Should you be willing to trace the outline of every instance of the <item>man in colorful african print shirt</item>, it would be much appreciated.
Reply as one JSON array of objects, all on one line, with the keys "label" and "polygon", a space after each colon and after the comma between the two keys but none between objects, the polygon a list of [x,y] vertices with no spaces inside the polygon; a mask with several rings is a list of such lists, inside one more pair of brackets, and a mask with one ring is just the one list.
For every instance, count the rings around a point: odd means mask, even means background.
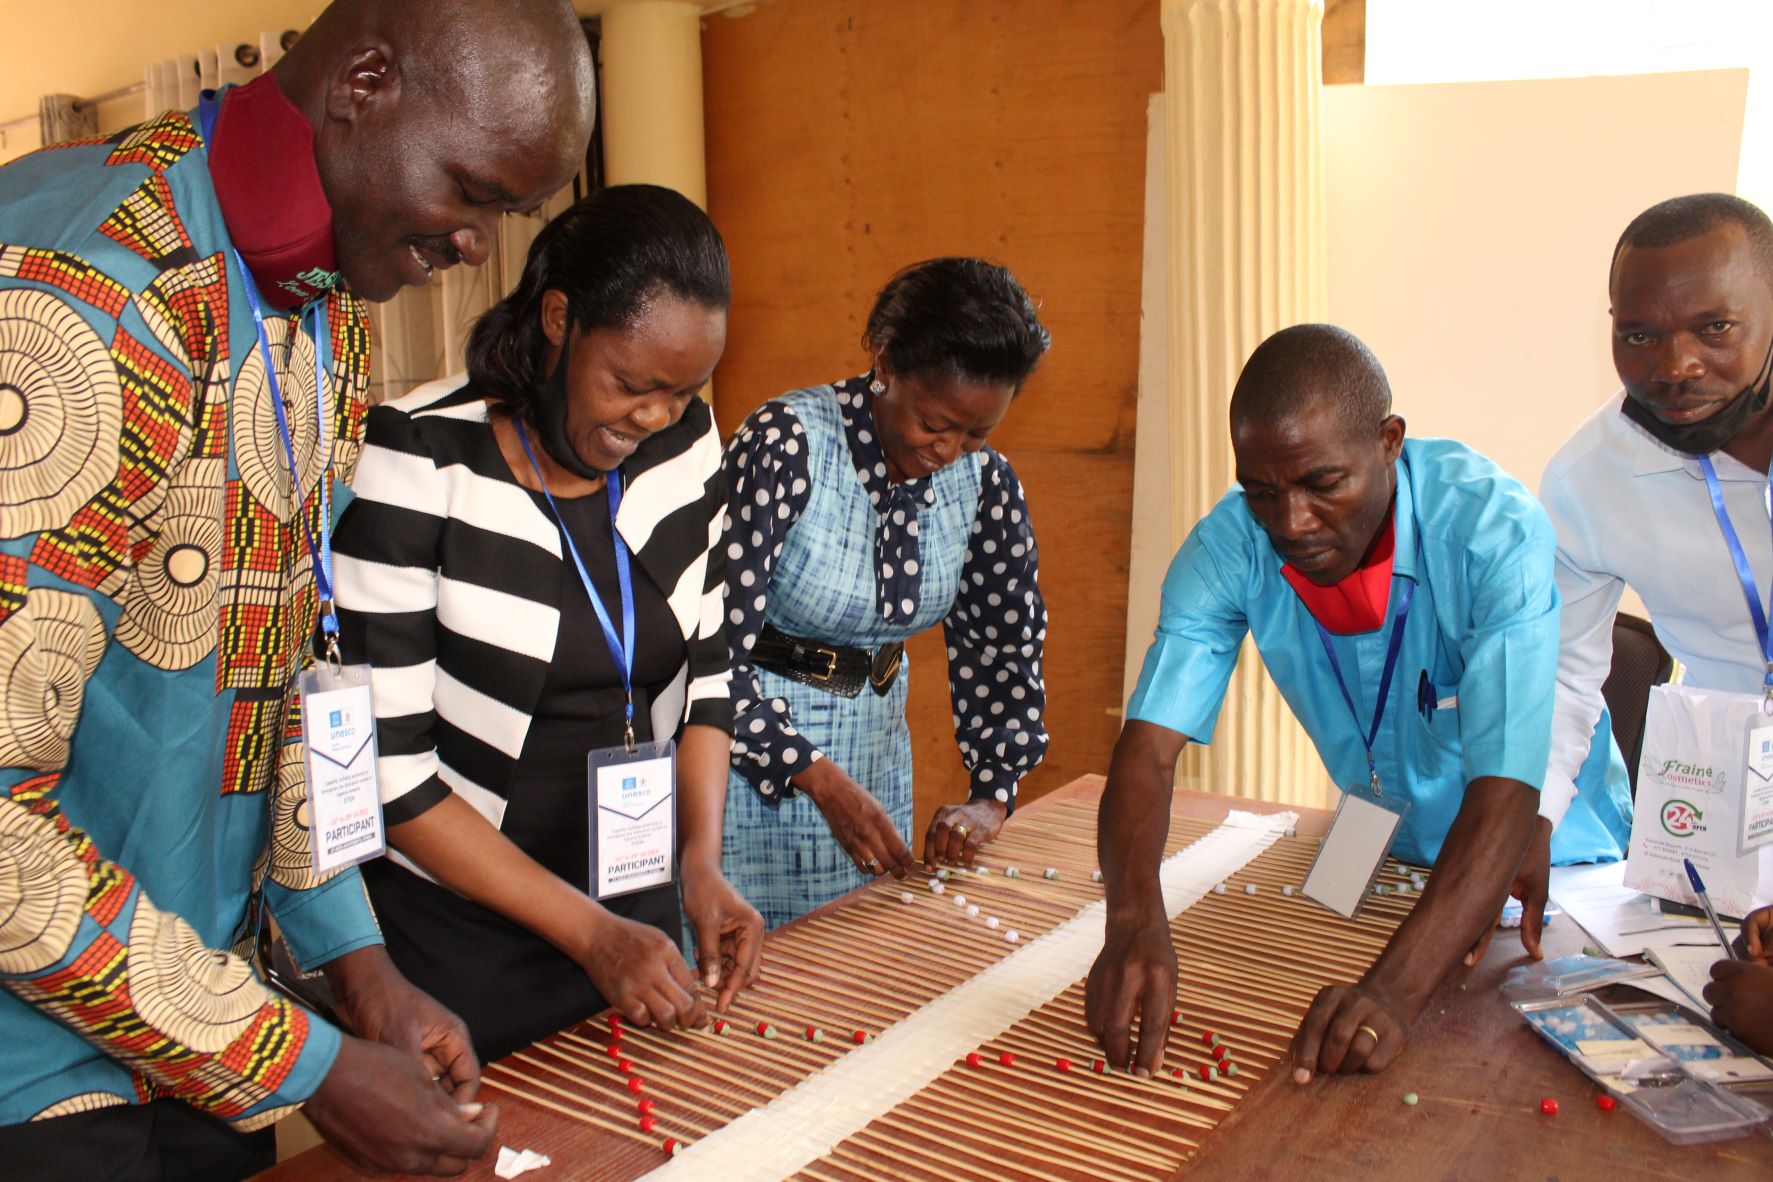
[{"label": "man in colorful african print shirt", "polygon": [[[297,1104],[346,1155],[371,1168],[457,1173],[490,1144],[496,1114],[470,1104],[479,1070],[456,1019],[393,972],[356,872],[313,874],[295,676],[308,663],[318,607],[309,535],[321,532],[324,484],[353,470],[365,407],[370,344],[363,300],[383,300],[453,263],[483,263],[503,212],[534,207],[567,181],[582,160],[594,108],[588,48],[565,0],[362,0],[329,8],[273,73],[188,113],[170,112],[124,134],[33,154],[0,172],[0,1154],[9,1177],[232,1179],[264,1165],[268,1125]],[[270,914],[303,968],[325,970],[349,1035],[264,987],[244,957]],[[283,391],[296,478],[273,399]],[[265,349],[255,328],[252,295],[264,306]]]}]

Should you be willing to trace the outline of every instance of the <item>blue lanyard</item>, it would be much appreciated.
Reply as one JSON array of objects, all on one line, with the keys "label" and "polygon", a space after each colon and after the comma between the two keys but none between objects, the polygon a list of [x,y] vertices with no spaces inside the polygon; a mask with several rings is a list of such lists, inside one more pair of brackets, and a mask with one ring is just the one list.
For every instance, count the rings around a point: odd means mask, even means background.
[{"label": "blue lanyard", "polygon": [[[330,490],[332,471],[327,439],[326,374],[329,362],[330,328],[323,299],[314,300],[309,309],[309,329],[314,339],[317,448],[325,460],[320,487],[320,531],[317,540],[303,509],[303,497],[293,440],[255,280],[238,249],[229,248],[242,279],[264,364],[266,379],[291,477],[293,513],[300,520],[314,567],[319,603],[319,622],[326,641],[328,658],[337,661],[339,626],[334,605]],[[220,105],[215,95],[206,91],[199,104],[204,141],[211,141]]]},{"label": "blue lanyard", "polygon": [[[1729,549],[1739,582],[1747,602],[1766,671],[1764,679],[1764,700],[1773,705],[1773,637],[1770,633],[1767,614],[1761,603],[1757,584],[1743,546],[1726,509],[1721,486],[1709,456],[1703,456],[1698,460],[1708,488],[1713,509]],[[1773,483],[1769,483],[1769,496],[1773,500]]]},{"label": "blue lanyard", "polygon": [[[1399,656],[1406,623],[1416,587],[1415,580],[1401,575],[1405,580],[1399,594],[1399,603],[1394,616],[1371,726],[1364,736],[1365,753],[1370,775],[1370,785],[1375,795],[1383,795],[1373,750],[1386,707],[1390,688]],[[1359,711],[1343,677],[1339,661],[1329,631],[1314,618],[1314,622],[1335,676],[1336,682],[1359,730]]]},{"label": "blue lanyard", "polygon": [[635,643],[635,614],[629,551],[615,525],[622,496],[622,482],[619,469],[607,472],[608,504],[621,600],[622,632],[618,637],[609,613],[604,604],[541,472],[526,430],[520,422],[514,422],[518,435],[596,614],[612,657],[622,676],[626,699],[625,743],[630,753],[636,749],[633,727],[634,708],[632,678]]}]

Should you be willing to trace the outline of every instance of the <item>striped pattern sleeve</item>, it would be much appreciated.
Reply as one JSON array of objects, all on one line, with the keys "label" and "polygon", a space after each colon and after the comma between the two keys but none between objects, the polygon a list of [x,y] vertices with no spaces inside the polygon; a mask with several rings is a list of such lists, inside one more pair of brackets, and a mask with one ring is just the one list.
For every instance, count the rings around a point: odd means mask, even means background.
[{"label": "striped pattern sleeve", "polygon": [[718,433],[711,419],[707,431],[698,436],[689,453],[695,476],[703,482],[704,494],[697,507],[703,518],[699,524],[686,524],[686,537],[697,537],[703,548],[703,562],[690,564],[685,577],[693,577],[702,568],[695,631],[686,630],[688,642],[687,724],[713,726],[731,735],[734,715],[730,694],[732,675],[731,653],[726,628],[726,589],[722,528],[727,508],[727,488]]},{"label": "striped pattern sleeve", "polygon": [[340,520],[334,540],[340,643],[346,664],[369,664],[377,727],[379,781],[387,823],[395,825],[417,817],[450,794],[441,776],[436,736],[439,683],[437,655],[438,549],[448,510],[444,482],[415,420],[394,406],[383,405],[369,411],[365,443],[353,480],[354,499]]}]

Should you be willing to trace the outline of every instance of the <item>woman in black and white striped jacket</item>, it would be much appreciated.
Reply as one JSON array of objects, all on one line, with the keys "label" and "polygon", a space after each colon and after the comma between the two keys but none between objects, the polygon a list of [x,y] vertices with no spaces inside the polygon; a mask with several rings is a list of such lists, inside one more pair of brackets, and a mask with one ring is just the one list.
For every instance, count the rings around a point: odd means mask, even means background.
[{"label": "woman in black and white striped jacket", "polygon": [[[378,727],[380,784],[393,854],[364,871],[395,964],[466,1020],[482,1058],[494,1058],[613,1005],[635,1023],[670,1027],[704,1020],[696,980],[678,950],[680,884],[704,983],[721,985],[719,1008],[754,974],[762,922],[719,872],[731,718],[720,537],[725,498],[718,436],[709,409],[698,397],[723,349],[730,284],[724,248],[707,216],[680,195],[648,185],[607,189],[570,208],[536,239],[519,287],[474,328],[467,386],[440,397],[421,394],[371,410],[351,503],[336,532],[337,590],[346,660],[371,665]],[[587,755],[622,745],[629,693],[583,578],[588,576],[620,639],[623,615],[616,535],[631,555],[633,738],[676,741],[677,882],[597,902],[588,821]]]}]

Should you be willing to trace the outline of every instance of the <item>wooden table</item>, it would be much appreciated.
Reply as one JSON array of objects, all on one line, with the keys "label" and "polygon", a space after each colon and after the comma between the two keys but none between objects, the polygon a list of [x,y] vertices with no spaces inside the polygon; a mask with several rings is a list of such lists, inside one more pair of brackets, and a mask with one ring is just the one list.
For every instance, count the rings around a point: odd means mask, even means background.
[{"label": "wooden table", "polygon": [[[1773,1138],[1762,1135],[1706,1146],[1674,1147],[1622,1110],[1603,1114],[1593,1103],[1598,1090],[1525,1025],[1498,992],[1507,969],[1522,957],[1517,936],[1499,931],[1480,965],[1453,973],[1412,1029],[1409,1047],[1383,1075],[1321,1079],[1302,1089],[1278,1070],[1262,1082],[1208,1138],[1198,1155],[1175,1176],[1217,1179],[1311,1178],[1464,1179],[1691,1179],[1697,1182],[1773,1179]],[[576,1161],[596,1161],[599,1134],[532,1105],[501,1095],[499,1143],[522,1147],[573,1146]],[[298,1156],[259,1176],[262,1182],[341,1182],[363,1176],[323,1148]],[[1280,811],[1280,806],[1178,791],[1171,815],[1218,820],[1232,807],[1261,812]],[[1580,951],[1586,936],[1565,916],[1545,931],[1547,956]],[[1103,778],[1088,775],[1025,807],[1035,813],[1046,801],[1099,798]],[[1321,835],[1331,817],[1327,811],[1306,810],[1297,825],[1301,835]],[[598,1176],[567,1172],[558,1165],[528,1177],[547,1182]],[[1562,1106],[1556,1117],[1541,1115],[1538,1102],[1549,1096]],[[493,1179],[490,1156],[465,1177]],[[1414,1108],[1400,1102],[1406,1091],[1421,1097]]]}]

